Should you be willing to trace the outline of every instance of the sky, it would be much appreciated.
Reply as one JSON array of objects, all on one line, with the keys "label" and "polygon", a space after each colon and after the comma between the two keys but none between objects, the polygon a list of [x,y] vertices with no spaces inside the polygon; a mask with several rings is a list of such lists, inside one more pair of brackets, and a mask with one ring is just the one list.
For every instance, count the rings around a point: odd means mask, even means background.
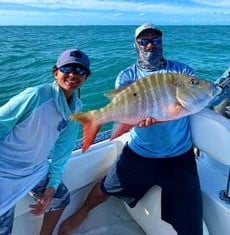
[{"label": "sky", "polygon": [[147,21],[159,25],[230,25],[230,0],[144,0],[139,1],[135,0],[52,0],[0,0],[0,25],[137,25]]}]

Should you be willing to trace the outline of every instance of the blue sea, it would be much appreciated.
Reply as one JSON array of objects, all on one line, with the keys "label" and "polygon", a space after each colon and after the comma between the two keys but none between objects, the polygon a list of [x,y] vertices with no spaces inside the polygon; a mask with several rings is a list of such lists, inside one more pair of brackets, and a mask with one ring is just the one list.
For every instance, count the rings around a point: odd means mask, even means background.
[{"label": "blue sea", "polygon": [[[136,59],[136,55],[133,45],[133,37],[136,26],[0,26],[0,105],[3,105],[11,97],[28,87],[49,82],[53,80],[51,70],[56,61],[59,54],[66,49],[73,48],[79,48],[89,55],[91,62],[91,66],[92,74],[81,89],[81,97],[84,104],[84,110],[88,110],[105,105],[108,101],[104,94],[109,91],[114,89],[114,84],[116,77],[121,70],[134,63]],[[195,69],[197,75],[205,79],[213,81],[219,78],[222,74],[230,65],[230,26],[197,26],[158,26],[163,31],[164,53],[165,58],[181,61],[189,65]]]}]

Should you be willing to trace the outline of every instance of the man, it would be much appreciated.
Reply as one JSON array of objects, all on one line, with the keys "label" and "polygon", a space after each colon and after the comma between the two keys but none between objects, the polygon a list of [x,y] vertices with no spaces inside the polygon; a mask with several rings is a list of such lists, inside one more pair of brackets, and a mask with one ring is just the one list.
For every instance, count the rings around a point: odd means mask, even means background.
[{"label": "man", "polygon": [[[59,235],[68,235],[72,229],[80,224],[85,218],[90,210],[100,203],[104,201],[111,195],[122,199],[131,207],[135,207],[136,204],[153,185],[158,185],[162,187],[162,219],[166,221],[172,225],[179,235],[202,235],[202,202],[200,186],[192,144],[189,123],[189,117],[184,117],[177,120],[159,123],[154,123],[154,118],[148,117],[147,119],[140,122],[138,126],[132,128],[129,141],[123,149],[121,154],[101,182],[94,187],[84,204],[80,209],[64,221],[60,226]],[[135,30],[134,44],[137,54],[137,62],[124,70],[120,72],[116,80],[115,87],[120,88],[132,83],[145,76],[154,73],[166,73],[170,72],[190,75],[194,75],[193,69],[182,63],[165,59],[163,55],[162,36],[162,31],[158,29],[153,25],[149,23],[145,23]]]}]

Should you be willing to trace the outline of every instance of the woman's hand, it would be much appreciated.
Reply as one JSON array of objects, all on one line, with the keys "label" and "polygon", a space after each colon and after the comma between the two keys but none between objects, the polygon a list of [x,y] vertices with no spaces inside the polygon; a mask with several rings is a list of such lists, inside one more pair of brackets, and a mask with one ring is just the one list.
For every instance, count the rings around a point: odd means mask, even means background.
[{"label": "woman's hand", "polygon": [[49,204],[52,199],[54,194],[55,194],[55,189],[51,188],[47,188],[44,194],[42,195],[33,194],[33,196],[37,202],[37,203],[29,205],[30,208],[32,208],[31,211],[32,214],[38,216],[44,213],[48,207]]}]

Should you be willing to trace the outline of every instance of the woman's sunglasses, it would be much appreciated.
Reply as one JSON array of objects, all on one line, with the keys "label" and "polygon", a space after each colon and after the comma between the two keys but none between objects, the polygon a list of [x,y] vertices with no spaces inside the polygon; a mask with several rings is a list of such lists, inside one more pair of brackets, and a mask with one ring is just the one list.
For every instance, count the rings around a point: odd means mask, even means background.
[{"label": "woman's sunglasses", "polygon": [[63,73],[67,74],[68,73],[74,72],[78,75],[86,75],[88,72],[88,70],[82,67],[75,65],[67,65],[60,67],[59,70],[60,71]]}]

